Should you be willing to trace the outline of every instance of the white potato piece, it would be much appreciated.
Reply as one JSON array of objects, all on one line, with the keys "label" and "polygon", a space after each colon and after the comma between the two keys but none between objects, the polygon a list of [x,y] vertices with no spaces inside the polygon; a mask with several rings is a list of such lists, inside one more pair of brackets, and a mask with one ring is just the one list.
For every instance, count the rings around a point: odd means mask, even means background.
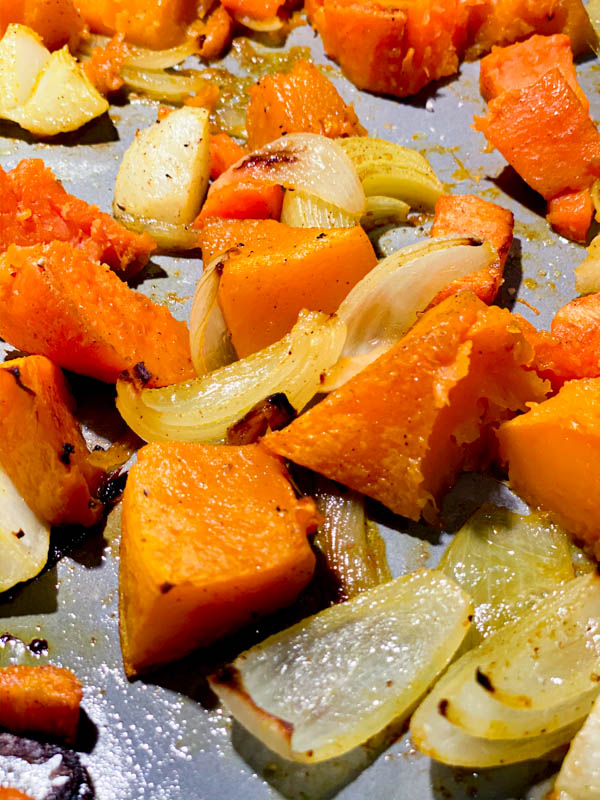
[{"label": "white potato piece", "polygon": [[552,800],[600,800],[600,698],[598,698],[584,724],[573,740],[555,783],[554,790],[551,796]]},{"label": "white potato piece", "polygon": [[76,130],[91,120],[107,111],[109,106],[105,98],[100,95],[83,71],[81,66],[70,53],[67,46],[52,53],[39,74],[31,95],[24,104],[10,108],[0,107],[0,116],[15,122],[28,131],[38,136],[53,136],[57,134]]},{"label": "white potato piece", "polygon": [[40,521],[27,505],[4,470],[0,466],[0,591],[5,591],[20,582],[28,580],[36,576],[46,564],[49,548],[50,526]]},{"label": "white potato piece", "polygon": [[164,119],[137,133],[134,140],[125,153],[116,179],[114,195],[114,215],[126,224],[128,217],[143,223],[144,219],[180,226],[186,226],[193,222],[199,212],[207,190],[210,170],[209,137],[209,113],[205,108],[184,107],[173,111]]},{"label": "white potato piece", "polygon": [[319,762],[342,754],[354,748],[409,711],[447,664],[465,636],[472,608],[470,599],[455,583],[436,570],[422,570],[368,590],[348,601],[329,608],[270,638],[242,654],[229,666],[210,679],[211,686],[238,720],[271,749],[288,759],[306,763]]},{"label": "white potato piece", "polygon": [[40,36],[31,29],[26,26],[18,24],[10,24],[7,28],[4,36],[0,42],[0,101],[2,109],[10,109],[23,104],[28,100],[32,93],[38,76],[50,57],[50,53],[44,45]]}]

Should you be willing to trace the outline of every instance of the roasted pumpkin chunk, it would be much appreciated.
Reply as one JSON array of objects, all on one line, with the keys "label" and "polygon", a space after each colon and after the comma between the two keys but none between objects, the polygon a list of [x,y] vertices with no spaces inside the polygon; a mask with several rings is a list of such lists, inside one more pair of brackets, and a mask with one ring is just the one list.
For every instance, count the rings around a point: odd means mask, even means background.
[{"label": "roasted pumpkin chunk", "polygon": [[470,292],[458,292],[427,312],[398,344],[333,393],[281,431],[269,435],[262,441],[270,450],[377,499],[397,513],[416,520],[421,516],[435,523],[439,502],[461,469],[480,467],[490,456],[486,441],[492,428],[526,406],[527,401],[545,398],[548,384],[526,368],[533,359],[533,351],[508,311],[486,306]]},{"label": "roasted pumpkin chunk", "polygon": [[596,558],[600,558],[600,523],[597,500],[600,489],[600,378],[567,381],[557,395],[533,407],[528,413],[502,425],[499,430],[500,455],[508,464],[509,476],[513,489],[531,504],[552,512],[568,532],[583,540],[593,551]]},{"label": "roasted pumpkin chunk", "polygon": [[143,447],[130,473],[124,497],[120,565],[120,630],[125,669],[130,675],[182,656],[199,646],[206,646],[263,615],[290,604],[310,579],[316,562],[305,534],[315,529],[319,518],[312,499],[296,499],[282,460],[256,445],[236,446],[207,446],[191,443],[161,443]]},{"label": "roasted pumpkin chunk", "polygon": [[0,367],[0,463],[29,506],[40,519],[51,524],[72,523],[90,525],[97,521],[102,511],[102,505],[95,497],[104,471],[90,464],[88,450],[79,425],[72,413],[73,401],[61,370],[44,356],[30,356],[2,363]]}]

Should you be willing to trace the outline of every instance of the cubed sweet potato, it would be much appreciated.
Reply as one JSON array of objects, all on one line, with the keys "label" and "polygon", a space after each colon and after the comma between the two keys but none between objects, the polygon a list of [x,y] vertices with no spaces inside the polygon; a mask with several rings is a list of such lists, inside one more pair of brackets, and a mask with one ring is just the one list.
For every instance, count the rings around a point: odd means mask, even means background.
[{"label": "cubed sweet potato", "polygon": [[11,244],[26,246],[51,242],[56,240],[68,242],[84,252],[90,258],[107,264],[120,274],[130,278],[146,264],[155,244],[152,238],[146,234],[136,234],[127,230],[106,213],[67,192],[41,159],[24,159],[14,169],[6,174],[0,167],[0,253]]},{"label": "cubed sweet potato", "polygon": [[289,133],[300,132],[314,133],[332,137],[364,135],[366,131],[360,123],[352,106],[345,103],[331,82],[310,62],[300,59],[289,74],[276,73],[262,77],[251,89],[246,121],[249,148],[254,151],[271,141]]},{"label": "cubed sweet potato", "polygon": [[436,203],[434,220],[430,236],[443,236],[456,235],[487,239],[498,252],[498,260],[487,269],[472,274],[450,284],[436,296],[433,302],[437,303],[461,288],[471,290],[485,303],[492,303],[502,283],[504,266],[512,245],[514,221],[512,212],[496,204],[473,195],[442,195]]},{"label": "cubed sweet potato", "polygon": [[89,453],[79,425],[72,413],[73,401],[61,370],[44,356],[29,356],[0,364],[0,463],[29,506],[39,518],[51,524],[72,523],[90,525],[97,521],[102,511],[102,505],[96,498],[98,487],[104,473],[89,462]]},{"label": "cubed sweet potato", "polygon": [[458,292],[426,312],[403,339],[363,371],[282,430],[266,436],[262,441],[270,450],[381,501],[393,511],[413,519],[436,521],[439,502],[462,468],[479,468],[490,456],[486,446],[491,428],[526,407],[527,401],[544,399],[549,385],[528,369],[534,354],[508,311],[486,306],[470,292]]},{"label": "cubed sweet potato", "polygon": [[235,446],[207,446],[191,443],[150,444],[139,451],[137,463],[131,470],[124,495],[120,565],[120,625],[123,659],[128,675],[180,657],[197,647],[207,646],[260,616],[290,604],[310,579],[316,562],[305,535],[319,522],[312,499],[297,500],[282,461],[257,445]]},{"label": "cubed sweet potato", "polygon": [[585,244],[594,214],[594,208],[590,190],[586,188],[577,192],[568,192],[552,199],[548,203],[547,219],[557,233],[571,240]]},{"label": "cubed sweet potato", "polygon": [[119,0],[75,0],[76,5],[85,21],[93,32],[109,35],[124,33],[127,40],[134,44],[158,50],[176,46],[185,40],[187,27],[197,16],[198,0],[127,0],[127,4]]},{"label": "cubed sweet potato", "polygon": [[175,320],[166,307],[152,302],[143,294],[133,291],[106,266],[90,260],[84,253],[63,242],[56,241],[49,244],[30,247],[10,246],[0,258],[0,336],[17,348],[26,352],[45,355],[64,368],[108,382],[115,382],[121,372],[141,364],[139,377],[150,386],[165,385],[194,377],[195,373],[191,360],[188,329],[185,323]]},{"label": "cubed sweet potato", "polygon": [[68,43],[71,47],[76,48],[85,29],[85,25],[72,0],[4,0],[0,4],[0,37],[4,35],[8,25],[12,23],[20,23],[36,31],[42,38],[46,46],[52,51]]},{"label": "cubed sweet potato", "polygon": [[600,489],[600,378],[568,381],[557,395],[539,404],[534,404],[529,412],[502,425],[498,432],[501,458],[507,462],[511,487],[530,504],[551,512],[567,530],[589,546],[596,558],[600,558],[600,519],[597,500]]},{"label": "cubed sweet potato", "polygon": [[475,128],[483,133],[491,144],[496,147],[525,181],[545,198],[550,199],[569,191],[577,191],[589,187],[600,171],[600,134],[568,82],[559,69],[552,69],[534,83],[519,89],[505,92],[490,103],[488,116],[475,118]]},{"label": "cubed sweet potato", "polygon": [[82,685],[76,676],[68,669],[48,665],[32,666],[15,665],[0,669],[0,726],[14,733],[36,733],[64,739],[71,743],[75,741],[80,712],[80,705],[82,697]]},{"label": "cubed sweet potato", "polygon": [[480,92],[487,102],[507,91],[517,90],[535,82],[548,71],[557,67],[577,96],[585,110],[589,111],[589,102],[578,82],[569,37],[563,34],[556,34],[551,36],[534,35],[524,41],[505,47],[494,47],[491,53],[481,60],[480,67]]},{"label": "cubed sweet potato", "polygon": [[368,237],[361,227],[331,229],[295,228],[272,221],[262,221],[259,226],[257,238],[247,237],[244,247],[224,261],[218,295],[218,300],[238,356],[244,357],[277,341],[293,327],[302,309],[334,313],[354,285],[377,264],[377,258]]}]

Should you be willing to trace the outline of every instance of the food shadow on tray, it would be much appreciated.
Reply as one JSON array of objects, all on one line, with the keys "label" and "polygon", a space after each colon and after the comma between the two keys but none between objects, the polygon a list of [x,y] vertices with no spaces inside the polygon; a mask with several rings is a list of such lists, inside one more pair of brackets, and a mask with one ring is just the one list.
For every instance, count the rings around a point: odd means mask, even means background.
[{"label": "food shadow on tray", "polygon": [[[73,147],[84,145],[93,145],[106,144],[119,141],[119,133],[107,111],[99,117],[92,120],[74,132],[59,134],[42,140],[46,144]],[[0,138],[6,138],[12,140],[19,140],[31,145],[39,145],[40,137],[30,133],[16,123],[0,119]]]}]

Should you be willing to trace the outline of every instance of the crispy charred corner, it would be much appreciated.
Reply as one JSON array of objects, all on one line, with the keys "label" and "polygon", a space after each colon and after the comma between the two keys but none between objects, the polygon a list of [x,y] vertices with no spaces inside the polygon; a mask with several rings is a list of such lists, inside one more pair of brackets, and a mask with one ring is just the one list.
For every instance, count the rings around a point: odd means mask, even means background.
[{"label": "crispy charred corner", "polygon": [[235,170],[240,170],[260,166],[268,168],[276,166],[280,164],[289,164],[294,163],[298,160],[296,155],[292,152],[288,150],[282,150],[271,153],[259,153],[248,156]]},{"label": "crispy charred corner", "polygon": [[20,389],[33,396],[35,396],[35,392],[27,386],[22,382],[20,369],[17,366],[7,367],[7,372],[13,376],[16,382]]},{"label": "crispy charred corner", "polygon": [[71,464],[71,456],[75,451],[74,446],[70,443],[67,442],[63,444],[62,450],[59,455],[59,459],[65,466],[69,467]]},{"label": "crispy charred corner", "polygon": [[284,393],[276,393],[255,405],[242,419],[229,428],[227,435],[227,443],[231,445],[253,444],[270,430],[279,430],[289,424],[297,415],[295,410]]},{"label": "crispy charred corner", "polygon": [[134,379],[138,382],[143,386],[146,386],[152,378],[152,375],[143,362],[139,362],[133,366],[133,373]]},{"label": "crispy charred corner", "polygon": [[123,492],[127,481],[128,472],[124,472],[116,471],[110,475],[106,481],[101,487],[98,493],[98,499],[106,506],[111,506],[119,499]]},{"label": "crispy charred corner", "polygon": [[160,591],[162,594],[166,594],[174,588],[174,584],[167,581],[166,581],[160,585]]},{"label": "crispy charred corner", "polygon": [[211,676],[211,680],[215,683],[227,687],[232,690],[239,691],[243,689],[241,675],[238,669],[231,664],[227,664],[221,668]]},{"label": "crispy charred corner", "polygon": [[491,693],[495,693],[495,689],[488,676],[484,673],[477,667],[475,676],[477,682],[485,689]]}]

